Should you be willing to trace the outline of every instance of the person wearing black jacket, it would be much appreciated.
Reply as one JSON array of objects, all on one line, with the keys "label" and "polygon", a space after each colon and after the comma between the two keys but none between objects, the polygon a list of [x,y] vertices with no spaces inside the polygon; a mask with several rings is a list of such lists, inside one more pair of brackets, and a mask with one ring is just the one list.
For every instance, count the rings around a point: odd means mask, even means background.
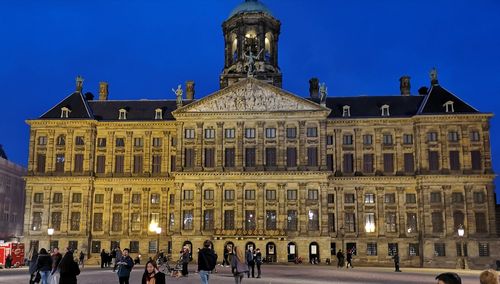
[{"label": "person wearing black jacket", "polygon": [[60,279],[59,284],[76,284],[77,280],[76,276],[80,274],[80,270],[78,266],[78,263],[75,262],[73,257],[73,253],[71,249],[69,249],[63,257],[59,264],[60,275]]},{"label": "person wearing black jacket", "polygon": [[216,267],[217,257],[214,251],[211,247],[213,243],[207,239],[204,243],[204,247],[198,252],[198,271],[202,284],[209,284],[209,275],[211,271]]},{"label": "person wearing black jacket", "polygon": [[[151,260],[146,263],[145,270],[142,277],[142,284],[149,284],[153,282],[153,283],[158,284],[165,284],[166,282],[165,278],[165,274],[159,271],[156,262]],[[150,280],[154,279],[154,281]]]},{"label": "person wearing black jacket", "polygon": [[37,260],[37,266],[36,264],[37,269],[40,273],[41,277],[41,284],[48,284],[48,279],[52,269],[52,259],[45,248],[42,248],[39,253]]}]

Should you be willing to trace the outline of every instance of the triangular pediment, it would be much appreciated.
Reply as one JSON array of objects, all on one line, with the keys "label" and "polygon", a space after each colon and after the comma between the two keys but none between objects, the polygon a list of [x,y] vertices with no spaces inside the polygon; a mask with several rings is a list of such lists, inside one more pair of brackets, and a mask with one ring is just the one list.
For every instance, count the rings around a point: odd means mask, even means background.
[{"label": "triangular pediment", "polygon": [[328,109],[320,105],[290,93],[271,85],[252,78],[248,78],[239,82],[175,111],[177,113],[223,112],[276,112],[299,111],[324,111]]}]

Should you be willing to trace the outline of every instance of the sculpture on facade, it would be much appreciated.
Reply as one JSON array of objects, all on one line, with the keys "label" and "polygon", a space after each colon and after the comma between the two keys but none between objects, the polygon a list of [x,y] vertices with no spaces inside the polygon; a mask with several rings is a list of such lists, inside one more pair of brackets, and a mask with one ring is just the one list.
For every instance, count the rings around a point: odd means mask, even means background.
[{"label": "sculpture on facade", "polygon": [[182,105],[182,99],[183,91],[181,85],[179,84],[176,90],[172,88],[172,90],[176,96],[176,101],[177,107],[181,107]]},{"label": "sculpture on facade", "polygon": [[248,56],[245,52],[244,57],[246,61],[247,71],[247,76],[253,76],[256,68],[255,64],[257,59],[259,58],[263,50],[263,48],[255,57],[255,54],[254,56],[250,47],[248,49]]}]

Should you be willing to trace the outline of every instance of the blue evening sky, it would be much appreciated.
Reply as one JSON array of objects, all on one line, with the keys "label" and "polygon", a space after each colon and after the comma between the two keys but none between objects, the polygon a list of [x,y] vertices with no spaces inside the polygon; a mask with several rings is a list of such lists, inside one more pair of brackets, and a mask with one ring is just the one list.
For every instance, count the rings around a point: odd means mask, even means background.
[{"label": "blue evening sky", "polygon": [[[85,78],[84,91],[98,92],[98,81],[109,81],[110,99],[151,99],[174,98],[171,88],[192,79],[196,81],[196,97],[204,96],[218,89],[218,77],[223,65],[223,41],[221,25],[233,8],[244,0],[197,0],[169,1],[165,0],[51,1],[0,1],[0,91],[1,95],[0,128],[0,141],[12,161],[27,166],[29,131],[24,120],[38,117],[74,90],[74,79],[79,73]],[[428,72],[434,66],[438,69],[440,84],[483,112],[496,112],[500,105],[500,1],[496,0],[356,0],[346,1],[308,0],[264,1],[282,23],[279,51],[279,59],[285,89],[302,96],[308,96],[308,80],[315,75],[328,84],[329,96],[380,95],[399,94],[399,76],[411,75],[412,92],[416,93],[420,86],[429,85]],[[500,124],[498,118],[492,118],[491,139],[494,166],[497,172],[500,156]]]}]

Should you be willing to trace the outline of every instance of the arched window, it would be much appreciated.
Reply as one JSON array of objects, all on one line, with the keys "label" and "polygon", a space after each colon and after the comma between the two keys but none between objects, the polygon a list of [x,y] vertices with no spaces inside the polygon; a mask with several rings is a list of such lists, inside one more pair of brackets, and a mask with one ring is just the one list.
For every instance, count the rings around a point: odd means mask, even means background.
[{"label": "arched window", "polygon": [[231,51],[232,61],[233,63],[237,61],[238,57],[238,41],[236,37],[237,36],[233,34],[232,37],[232,42]]},{"label": "arched window", "polygon": [[389,107],[390,106],[386,104],[385,106],[384,104],[381,108],[381,116],[390,116]]},{"label": "arched window", "polygon": [[344,106],[343,107],[342,117],[350,117],[350,106],[346,105]]},{"label": "arched window", "polygon": [[447,113],[451,112],[452,114],[454,111],[454,102],[452,101],[448,101],[442,106],[445,108],[445,112]]},{"label": "arched window", "polygon": [[70,109],[66,107],[62,107],[61,110],[61,118],[68,118],[71,111]]},{"label": "arched window", "polygon": [[127,118],[127,110],[122,108],[123,109],[119,109],[119,118],[117,119],[122,120],[126,120]]},{"label": "arched window", "polygon": [[264,54],[264,59],[266,62],[270,62],[272,57],[273,51],[273,43],[274,41],[273,36],[272,34],[268,32],[265,37],[264,48],[265,49]]},{"label": "arched window", "polygon": [[163,119],[162,116],[162,109],[158,108],[155,111],[155,120],[159,120]]}]

